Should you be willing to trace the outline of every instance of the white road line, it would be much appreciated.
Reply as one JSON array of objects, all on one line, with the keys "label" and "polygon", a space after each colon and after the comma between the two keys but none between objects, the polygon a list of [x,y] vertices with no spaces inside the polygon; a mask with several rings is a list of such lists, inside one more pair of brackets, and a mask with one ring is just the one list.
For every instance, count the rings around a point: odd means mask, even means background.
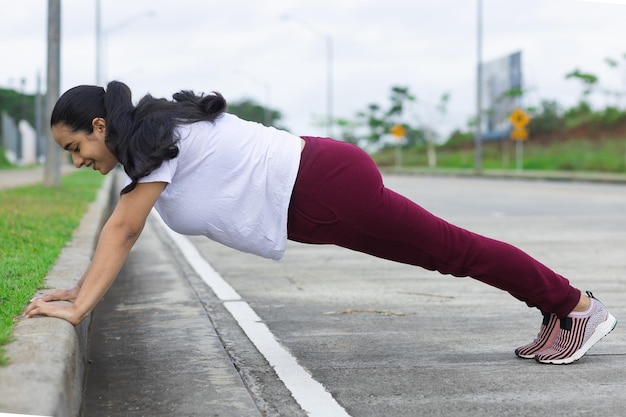
[{"label": "white road line", "polygon": [[241,300],[240,296],[212,267],[201,255],[188,238],[171,230],[162,220],[158,213],[154,212],[153,214],[159,221],[170,237],[179,248],[187,261],[201,278],[211,289],[221,301],[226,301]]},{"label": "white road line", "polygon": [[325,388],[297,363],[296,359],[279,343],[268,328],[249,305],[211,266],[200,254],[188,238],[173,231],[166,225],[158,214],[153,210],[153,217],[157,219],[161,225],[181,251],[187,261],[201,278],[211,289],[236,321],[247,336],[274,369],[278,376],[305,412],[312,417],[350,417],[343,407],[341,407]]},{"label": "white road line", "polygon": [[20,414],[4,413],[0,412],[0,417],[52,417],[50,416],[31,415],[30,414],[26,415],[27,414]]}]

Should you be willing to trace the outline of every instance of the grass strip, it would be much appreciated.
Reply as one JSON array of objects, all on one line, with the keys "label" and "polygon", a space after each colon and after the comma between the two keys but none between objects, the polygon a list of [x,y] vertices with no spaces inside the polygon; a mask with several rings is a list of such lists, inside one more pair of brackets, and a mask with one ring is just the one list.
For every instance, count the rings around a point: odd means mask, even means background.
[{"label": "grass strip", "polygon": [[20,315],[35,292],[43,286],[45,277],[59,255],[61,250],[71,238],[89,204],[95,200],[97,193],[103,182],[104,177],[93,171],[81,170],[63,177],[61,187],[45,187],[41,184],[0,191],[0,365],[4,365],[8,360],[4,353],[3,346],[11,340],[11,334],[16,316]]},{"label": "grass strip", "polygon": [[[621,173],[626,172],[626,138],[615,138],[603,141],[579,140],[561,141],[548,144],[534,143],[531,139],[523,144],[523,168],[530,170],[603,172]],[[501,144],[485,142],[483,146],[482,164],[484,169],[517,169],[517,155],[516,144],[510,142],[505,149]],[[441,146],[436,151],[438,168],[469,169],[474,168],[475,156],[474,148],[458,149]],[[428,161],[426,147],[420,146],[402,149],[402,167],[428,167]],[[391,147],[371,156],[380,166],[388,167],[396,165],[396,150]]]}]

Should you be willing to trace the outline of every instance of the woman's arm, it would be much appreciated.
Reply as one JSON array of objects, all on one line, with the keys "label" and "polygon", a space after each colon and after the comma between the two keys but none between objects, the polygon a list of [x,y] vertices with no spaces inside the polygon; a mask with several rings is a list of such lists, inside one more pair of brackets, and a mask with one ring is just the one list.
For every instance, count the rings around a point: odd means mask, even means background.
[{"label": "woman's arm", "polygon": [[159,196],[166,186],[164,182],[139,183],[134,190],[121,196],[119,201],[113,213],[102,229],[92,261],[75,289],[69,290],[66,299],[71,300],[71,294],[74,293],[75,299],[73,305],[61,305],[50,302],[53,297],[47,296],[39,297],[32,300],[23,314],[27,317],[42,315],[61,318],[75,325],[79,323],[88,315],[104,295],[116,278],[124,263],[132,247],[138,238],[145,224],[147,217]]}]

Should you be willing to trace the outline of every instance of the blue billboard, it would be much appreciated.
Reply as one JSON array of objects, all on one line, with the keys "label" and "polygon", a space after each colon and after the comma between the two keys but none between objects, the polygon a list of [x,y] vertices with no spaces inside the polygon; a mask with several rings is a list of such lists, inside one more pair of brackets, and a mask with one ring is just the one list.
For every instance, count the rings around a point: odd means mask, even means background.
[{"label": "blue billboard", "polygon": [[481,114],[481,135],[483,140],[493,140],[508,137],[511,128],[509,118],[512,111],[521,106],[521,93],[523,89],[521,63],[521,50],[507,56],[491,61],[482,64],[482,100],[483,106]]}]

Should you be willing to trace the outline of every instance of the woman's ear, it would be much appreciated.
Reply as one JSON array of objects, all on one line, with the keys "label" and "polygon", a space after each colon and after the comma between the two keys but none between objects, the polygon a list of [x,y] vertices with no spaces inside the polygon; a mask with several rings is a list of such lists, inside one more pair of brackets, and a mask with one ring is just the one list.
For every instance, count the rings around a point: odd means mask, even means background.
[{"label": "woman's ear", "polygon": [[100,117],[97,117],[92,120],[92,127],[94,132],[96,132],[105,133],[106,129],[106,123],[105,119]]}]

